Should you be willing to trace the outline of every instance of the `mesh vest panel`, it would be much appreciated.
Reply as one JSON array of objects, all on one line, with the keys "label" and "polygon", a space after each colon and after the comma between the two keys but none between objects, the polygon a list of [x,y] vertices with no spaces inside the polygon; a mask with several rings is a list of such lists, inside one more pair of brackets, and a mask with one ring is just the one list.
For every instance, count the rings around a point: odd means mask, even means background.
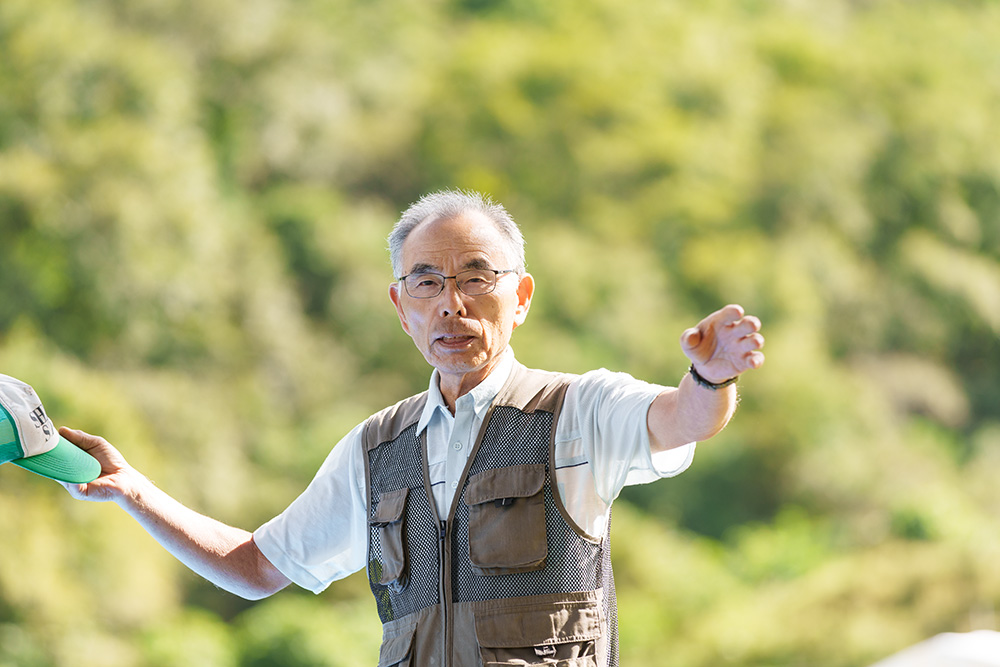
[{"label": "mesh vest panel", "polygon": [[370,485],[372,516],[382,494],[404,488],[410,489],[406,505],[403,527],[403,539],[407,554],[408,583],[401,592],[395,593],[388,587],[377,583],[381,574],[381,548],[378,527],[369,527],[369,583],[376,600],[381,621],[385,623],[440,602],[439,586],[440,568],[439,551],[440,533],[436,516],[433,511],[424,487],[422,447],[414,424],[392,441],[384,443],[369,452]]}]

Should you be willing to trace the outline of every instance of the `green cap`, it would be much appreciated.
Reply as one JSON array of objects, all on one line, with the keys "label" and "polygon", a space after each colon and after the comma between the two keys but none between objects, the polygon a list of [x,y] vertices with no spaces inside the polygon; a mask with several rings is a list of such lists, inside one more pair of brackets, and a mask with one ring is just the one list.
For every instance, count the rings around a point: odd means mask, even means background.
[{"label": "green cap", "polygon": [[0,464],[9,462],[43,476],[60,481],[72,483],[88,483],[96,479],[101,473],[101,465],[97,460],[59,435],[52,421],[48,418],[36,393],[30,386],[12,377],[0,374]]}]

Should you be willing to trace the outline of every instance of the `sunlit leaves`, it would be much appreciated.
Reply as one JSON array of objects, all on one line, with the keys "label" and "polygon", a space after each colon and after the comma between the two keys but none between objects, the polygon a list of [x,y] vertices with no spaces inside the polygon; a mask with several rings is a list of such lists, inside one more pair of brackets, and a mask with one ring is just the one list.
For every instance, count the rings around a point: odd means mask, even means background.
[{"label": "sunlit leaves", "polygon": [[[709,311],[735,300],[763,318],[769,363],[741,381],[742,404],[731,427],[700,449],[693,468],[675,480],[625,492],[658,520],[623,509],[615,537],[626,656],[636,664],[657,664],[668,642],[673,665],[861,663],[940,630],[964,628],[1000,602],[995,533],[1000,309],[1000,23],[995,3],[621,2],[617,0],[377,1],[3,0],[0,11],[0,370],[34,382],[56,420],[105,434],[168,490],[207,513],[252,528],[294,499],[337,439],[371,412],[426,386],[428,371],[388,305],[384,238],[398,211],[428,189],[457,186],[486,190],[505,204],[524,228],[537,289],[528,321],[513,337],[519,360],[551,370],[583,371],[602,365],[670,385],[685,372],[677,336]],[[375,656],[379,630],[360,586],[348,582],[318,599],[279,597],[249,610],[194,580],[113,508],[72,505],[57,486],[5,465],[0,568],[0,664],[80,664],[79,646],[109,665],[232,664],[357,664]]]}]

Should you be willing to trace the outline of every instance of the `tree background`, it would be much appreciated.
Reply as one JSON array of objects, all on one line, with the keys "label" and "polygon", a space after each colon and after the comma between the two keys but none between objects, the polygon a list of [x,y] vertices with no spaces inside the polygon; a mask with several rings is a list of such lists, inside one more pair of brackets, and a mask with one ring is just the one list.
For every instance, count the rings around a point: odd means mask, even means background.
[{"label": "tree background", "polygon": [[[740,411],[726,432],[700,447],[692,468],[676,479],[627,490],[616,505],[614,549],[624,665],[862,666],[939,632],[998,627],[1000,468],[1000,3],[984,0],[807,3],[794,0],[419,0],[4,0],[0,5],[0,371],[32,383],[55,421],[104,435],[162,487],[197,510],[251,530],[281,510],[302,490],[332,445],[366,415],[426,386],[428,371],[388,307],[385,237],[400,210],[427,191],[449,186],[482,190],[505,204],[524,229],[538,290],[530,317],[512,343],[528,366],[579,373],[600,366],[675,385],[687,368],[677,342],[680,332],[726,302],[740,302],[766,324],[768,365],[742,379]],[[220,592],[173,561],[116,507],[74,503],[58,485],[9,465],[0,468],[0,666],[293,667],[374,664],[381,630],[362,573],[317,596],[292,589],[254,605]]]}]

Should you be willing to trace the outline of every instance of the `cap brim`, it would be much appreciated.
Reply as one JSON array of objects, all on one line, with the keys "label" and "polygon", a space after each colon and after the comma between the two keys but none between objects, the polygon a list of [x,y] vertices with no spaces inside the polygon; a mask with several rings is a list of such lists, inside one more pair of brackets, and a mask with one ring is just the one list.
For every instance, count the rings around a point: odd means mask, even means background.
[{"label": "cap brim", "polygon": [[101,466],[99,462],[84,451],[58,435],[58,442],[53,449],[45,453],[30,457],[13,460],[12,463],[30,471],[48,478],[63,482],[83,484],[94,481],[101,473]]}]

